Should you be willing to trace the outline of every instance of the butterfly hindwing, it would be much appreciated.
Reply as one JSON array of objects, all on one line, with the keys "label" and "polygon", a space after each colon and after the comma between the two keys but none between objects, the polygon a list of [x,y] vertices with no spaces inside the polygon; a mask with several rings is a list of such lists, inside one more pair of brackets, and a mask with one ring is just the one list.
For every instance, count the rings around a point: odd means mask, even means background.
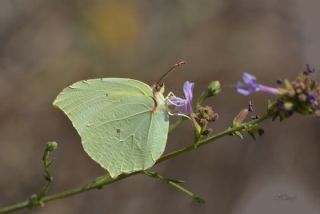
[{"label": "butterfly hindwing", "polygon": [[53,104],[63,111],[69,118],[81,137],[83,147],[90,157],[100,164],[103,168],[107,169],[112,177],[116,177],[123,173],[129,173],[150,168],[163,153],[166,143],[169,123],[166,109],[164,108],[158,111],[152,111],[155,104],[151,87],[137,80],[117,78],[107,78],[103,79],[96,79],[78,82],[64,89],[58,96]]}]

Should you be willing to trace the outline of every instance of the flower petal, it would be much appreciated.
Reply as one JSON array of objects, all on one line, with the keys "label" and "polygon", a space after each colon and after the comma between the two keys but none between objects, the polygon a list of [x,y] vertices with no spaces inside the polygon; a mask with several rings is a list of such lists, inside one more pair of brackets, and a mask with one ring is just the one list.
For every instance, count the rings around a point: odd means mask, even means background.
[{"label": "flower petal", "polygon": [[186,105],[187,101],[188,100],[177,97],[171,97],[170,99],[169,97],[169,102],[174,105],[177,106],[181,106]]},{"label": "flower petal", "polygon": [[272,94],[278,94],[280,93],[279,89],[267,86],[260,84],[259,84],[257,88],[257,91],[260,91]]},{"label": "flower petal", "polygon": [[249,84],[256,84],[256,77],[246,72],[244,72],[242,76],[244,83]]},{"label": "flower petal", "polygon": [[257,91],[256,90],[256,89],[249,86],[240,82],[238,82],[236,86],[236,88],[237,92],[243,95],[247,96]]},{"label": "flower petal", "polygon": [[183,88],[185,99],[173,96],[168,98],[169,104],[170,104],[175,106],[176,111],[183,114],[191,114],[193,111],[192,107],[193,89],[194,83],[187,81],[186,81],[183,86]]},{"label": "flower petal", "polygon": [[187,81],[186,81],[183,86],[184,95],[185,97],[188,101],[192,101],[193,95],[193,91],[194,83]]}]

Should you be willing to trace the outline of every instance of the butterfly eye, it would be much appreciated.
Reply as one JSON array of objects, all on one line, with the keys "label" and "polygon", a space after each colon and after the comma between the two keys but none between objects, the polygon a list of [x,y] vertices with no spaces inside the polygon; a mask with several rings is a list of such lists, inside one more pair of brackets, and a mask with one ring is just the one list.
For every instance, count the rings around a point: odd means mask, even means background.
[{"label": "butterfly eye", "polygon": [[154,91],[156,92],[160,92],[162,87],[163,87],[164,83],[159,83],[161,84],[156,84],[154,87]]}]

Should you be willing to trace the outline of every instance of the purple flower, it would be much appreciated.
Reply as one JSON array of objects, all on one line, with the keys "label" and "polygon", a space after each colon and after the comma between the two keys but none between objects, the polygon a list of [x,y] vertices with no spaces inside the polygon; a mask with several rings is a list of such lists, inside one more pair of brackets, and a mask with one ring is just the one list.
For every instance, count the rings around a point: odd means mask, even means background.
[{"label": "purple flower", "polygon": [[173,96],[169,98],[169,102],[173,105],[176,106],[176,110],[180,113],[185,114],[191,114],[192,112],[192,107],[193,89],[194,83],[187,81],[186,81],[183,86],[184,95],[185,99]]},{"label": "purple flower", "polygon": [[306,75],[311,75],[309,74],[313,73],[313,69],[311,69],[309,64],[306,64],[306,68],[303,73]]},{"label": "purple flower", "polygon": [[317,99],[315,95],[309,95],[308,98],[309,102],[313,105],[315,106],[319,104],[318,103]]},{"label": "purple flower", "polygon": [[257,83],[256,78],[256,77],[248,73],[244,72],[242,78],[243,78],[243,82],[238,82],[236,86],[236,88],[237,92],[241,94],[246,96],[259,91],[274,94],[279,94],[279,90],[276,88],[271,87],[267,86]]}]

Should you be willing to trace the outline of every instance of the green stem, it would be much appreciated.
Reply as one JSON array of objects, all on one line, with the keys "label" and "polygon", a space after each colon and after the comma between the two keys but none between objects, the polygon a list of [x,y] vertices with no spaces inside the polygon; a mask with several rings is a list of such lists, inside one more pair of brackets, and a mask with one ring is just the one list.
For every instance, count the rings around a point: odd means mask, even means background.
[{"label": "green stem", "polygon": [[43,163],[44,173],[44,177],[46,181],[46,184],[38,194],[36,194],[36,198],[34,198],[38,201],[41,201],[44,196],[48,193],[50,186],[53,181],[53,177],[50,173],[49,168],[52,162],[52,161],[49,160],[50,153],[55,150],[57,149],[58,145],[57,143],[52,141],[53,142],[48,142],[42,159]]},{"label": "green stem", "polygon": [[167,182],[171,181],[175,183],[184,183],[184,181],[182,180],[174,179],[163,176],[156,172],[148,171],[149,170],[146,170],[142,171],[144,174],[150,177],[152,177],[156,179],[162,180]]},{"label": "green stem", "polygon": [[[249,126],[258,124],[271,117],[267,114],[258,119],[245,123],[233,128],[229,128],[226,130],[215,135],[213,135],[205,139],[201,140],[197,142],[197,146],[191,145],[177,150],[173,152],[167,154],[161,157],[156,163],[157,164],[182,154],[196,149],[207,144],[223,137],[231,134],[237,131],[245,130]],[[93,181],[85,185],[63,192],[46,196],[42,198],[42,202],[45,203],[51,201],[62,199],[68,197],[84,192],[94,189],[99,189],[106,185],[113,183],[128,177],[129,177],[142,172],[137,172],[129,174],[123,174],[113,180],[109,175],[103,176],[97,178]],[[0,214],[10,213],[18,210],[30,207],[30,200],[28,200],[6,207],[0,208]],[[31,207],[40,205],[40,203],[36,204],[32,204]],[[171,130],[174,130],[179,125],[175,125]],[[185,120],[178,120],[179,124],[180,124]]]},{"label": "green stem", "polygon": [[[104,186],[123,179],[130,176],[139,173],[137,172],[135,173],[129,174],[125,175],[125,174],[120,176],[115,179],[112,179],[109,175],[103,176],[101,176],[97,178],[93,181],[85,185],[63,192],[43,197],[42,199],[42,203],[44,204],[48,202],[56,200],[65,198],[88,191],[94,189],[99,189],[103,187]],[[36,204],[32,204],[32,206],[30,206],[30,200],[25,200],[25,201],[15,204],[11,206],[0,208],[0,212],[1,214],[10,213],[21,209],[28,208],[32,208],[32,207],[41,205],[40,203]]]},{"label": "green stem", "polygon": [[169,184],[183,192],[199,203],[205,203],[205,200],[200,197],[192,192],[185,188],[179,184],[171,181],[168,181],[168,185]]},{"label": "green stem", "polygon": [[245,129],[249,126],[258,124],[263,121],[269,119],[271,116],[267,114],[255,120],[249,121],[251,122],[244,123],[238,126],[233,128],[229,128],[217,134],[211,136],[207,138],[195,143],[197,145],[195,146],[194,144],[186,147],[184,147],[175,151],[165,155],[160,158],[157,162],[158,163],[159,163],[172,158],[183,153],[196,149],[209,143],[221,138],[225,136],[231,135],[233,133],[237,131],[240,131]]},{"label": "green stem", "polygon": [[144,174],[153,178],[164,181],[168,184],[181,191],[186,194],[199,203],[205,203],[205,200],[195,194],[187,189],[180,185],[180,183],[183,183],[183,181],[169,178],[161,175],[155,172],[147,171],[143,171]]}]

